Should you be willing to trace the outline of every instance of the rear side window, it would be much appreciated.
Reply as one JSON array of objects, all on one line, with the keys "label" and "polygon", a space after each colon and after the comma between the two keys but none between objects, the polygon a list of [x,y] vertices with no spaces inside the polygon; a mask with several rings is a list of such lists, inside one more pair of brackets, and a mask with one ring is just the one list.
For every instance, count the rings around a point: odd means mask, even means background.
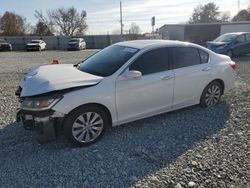
[{"label": "rear side window", "polygon": [[208,53],[204,51],[199,49],[200,59],[201,63],[208,63],[209,58],[209,54]]},{"label": "rear side window", "polygon": [[[186,67],[199,64],[201,63],[201,60],[200,55],[198,49],[189,47],[173,47],[172,49],[171,47],[173,62],[174,62],[173,66],[175,69],[179,68]],[[204,60],[205,62],[205,59]]]},{"label": "rear side window", "polygon": [[168,49],[166,48],[158,48],[160,49],[156,49],[146,52],[137,59],[130,65],[129,69],[132,70],[136,70],[141,72],[143,76],[144,75],[160,72],[168,70],[169,67],[168,62]]}]

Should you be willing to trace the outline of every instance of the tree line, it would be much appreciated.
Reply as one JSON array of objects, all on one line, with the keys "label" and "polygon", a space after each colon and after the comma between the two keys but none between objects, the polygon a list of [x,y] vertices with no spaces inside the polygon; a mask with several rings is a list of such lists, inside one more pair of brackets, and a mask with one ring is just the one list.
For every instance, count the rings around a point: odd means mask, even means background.
[{"label": "tree line", "polygon": [[64,7],[53,10],[47,10],[46,15],[40,10],[35,10],[34,16],[37,20],[36,26],[32,27],[26,22],[26,18],[14,13],[15,12],[10,12],[6,11],[3,16],[0,16],[0,34],[4,36],[10,36],[33,35],[48,35],[46,36],[54,35],[58,35],[73,36],[78,34],[83,35],[87,28],[86,19],[87,14],[85,10],[78,12],[76,8],[73,7],[65,8]]},{"label": "tree line", "polygon": [[[46,14],[39,10],[35,10],[34,16],[37,20],[36,26],[31,26],[26,20],[26,18],[12,12],[7,11],[1,16],[0,14],[0,35],[5,36],[37,35],[63,35],[67,36],[84,35],[88,27],[86,21],[87,13],[83,10],[79,12],[74,7],[62,8],[64,7],[52,10],[47,10]],[[230,20],[230,13],[223,13],[219,11],[219,7],[214,3],[210,3],[203,5],[199,5],[195,7],[191,16],[188,23],[209,23],[213,22],[246,21],[250,21],[250,8],[244,9],[240,11]],[[134,23],[132,23],[130,27],[131,34],[139,34],[140,30],[139,26]]]}]

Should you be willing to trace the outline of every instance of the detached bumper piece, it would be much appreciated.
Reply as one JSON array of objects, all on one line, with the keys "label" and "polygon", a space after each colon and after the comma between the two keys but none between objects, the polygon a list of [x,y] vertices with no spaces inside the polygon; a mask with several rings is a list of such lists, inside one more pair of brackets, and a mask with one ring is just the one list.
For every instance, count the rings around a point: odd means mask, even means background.
[{"label": "detached bumper piece", "polygon": [[62,118],[58,117],[54,117],[54,111],[52,110],[38,111],[29,111],[20,109],[17,113],[17,117],[16,118],[17,122],[22,122],[25,129],[28,130],[34,130],[38,132],[41,136],[39,140],[41,142],[46,142],[55,140],[58,136],[60,131],[60,127],[62,120]]}]

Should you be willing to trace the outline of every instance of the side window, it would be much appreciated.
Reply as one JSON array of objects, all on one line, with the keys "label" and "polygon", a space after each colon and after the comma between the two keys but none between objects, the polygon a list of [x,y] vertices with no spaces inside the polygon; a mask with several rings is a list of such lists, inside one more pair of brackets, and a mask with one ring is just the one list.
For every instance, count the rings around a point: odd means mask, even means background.
[{"label": "side window", "polygon": [[189,47],[174,47],[170,50],[172,50],[172,53],[174,62],[173,66],[175,69],[189,66],[196,65],[201,63],[201,61],[198,49]]},{"label": "side window", "polygon": [[250,42],[250,34],[246,34],[246,41],[249,42]]},{"label": "side window", "polygon": [[166,48],[161,48],[159,49],[155,49],[147,52],[143,54],[130,65],[129,69],[132,70],[137,70],[141,72],[143,76],[144,75],[160,72],[168,70],[168,49]]},{"label": "side window", "polygon": [[245,42],[245,35],[241,35],[239,36],[238,36],[236,40],[238,43],[242,43]]},{"label": "side window", "polygon": [[209,58],[209,54],[206,52],[200,49],[199,50],[200,58],[200,62],[203,63],[208,63]]}]

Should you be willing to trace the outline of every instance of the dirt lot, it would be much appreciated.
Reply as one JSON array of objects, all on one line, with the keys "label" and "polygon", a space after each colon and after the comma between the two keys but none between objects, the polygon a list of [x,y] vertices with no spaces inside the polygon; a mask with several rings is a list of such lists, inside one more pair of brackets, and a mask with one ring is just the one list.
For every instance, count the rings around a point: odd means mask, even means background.
[{"label": "dirt lot", "polygon": [[250,187],[250,117],[250,56],[235,58],[238,68],[238,76],[236,84],[233,90],[225,95],[220,104],[213,108],[205,109],[196,106],[138,121],[114,128],[106,134],[101,141],[89,147],[83,148],[73,148],[62,138],[55,142],[41,145],[37,142],[37,135],[33,132],[23,130],[22,126],[15,122],[15,111],[19,104],[14,94],[17,85],[24,72],[33,67],[48,63],[57,58],[62,63],[76,63],[95,52],[95,49],[79,52],[65,52],[57,51],[35,52],[6,52],[0,53],[0,187],[121,187],[232,187]]}]

